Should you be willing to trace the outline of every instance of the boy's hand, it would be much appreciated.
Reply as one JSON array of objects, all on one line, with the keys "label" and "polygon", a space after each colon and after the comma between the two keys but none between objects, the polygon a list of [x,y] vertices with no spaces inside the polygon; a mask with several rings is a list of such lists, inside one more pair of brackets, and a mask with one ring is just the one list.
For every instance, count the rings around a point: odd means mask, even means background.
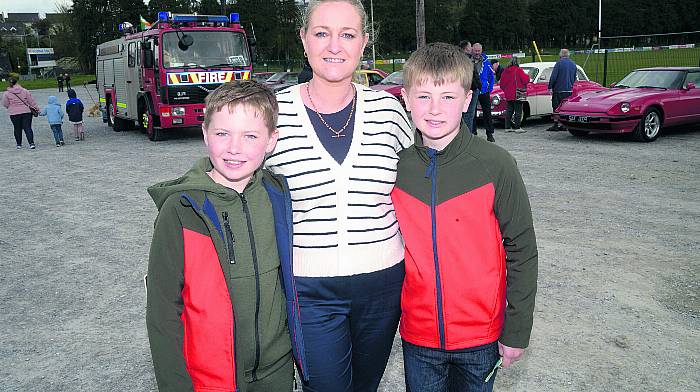
[{"label": "boy's hand", "polygon": [[501,368],[506,368],[514,362],[518,361],[524,353],[525,349],[521,348],[514,348],[506,346],[498,342],[498,347],[499,353],[503,359],[501,366]]}]

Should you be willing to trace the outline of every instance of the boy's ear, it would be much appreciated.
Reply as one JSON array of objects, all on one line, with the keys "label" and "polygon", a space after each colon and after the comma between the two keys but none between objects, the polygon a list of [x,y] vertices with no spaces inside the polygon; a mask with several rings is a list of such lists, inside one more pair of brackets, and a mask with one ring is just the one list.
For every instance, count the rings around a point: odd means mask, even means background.
[{"label": "boy's ear", "polygon": [[406,109],[406,111],[411,111],[408,96],[407,90],[403,87],[401,89],[401,95],[403,99]]},{"label": "boy's ear", "polygon": [[204,125],[202,125],[201,130],[202,128],[203,136],[203,140],[205,145],[208,146],[208,142],[207,137],[208,136],[207,131]]},{"label": "boy's ear", "polygon": [[472,97],[473,92],[470,88],[470,90],[468,90],[462,112],[467,112],[469,108]]},{"label": "boy's ear", "polygon": [[271,133],[265,150],[268,154],[272,152],[275,149],[279,134],[278,129],[274,129]]}]

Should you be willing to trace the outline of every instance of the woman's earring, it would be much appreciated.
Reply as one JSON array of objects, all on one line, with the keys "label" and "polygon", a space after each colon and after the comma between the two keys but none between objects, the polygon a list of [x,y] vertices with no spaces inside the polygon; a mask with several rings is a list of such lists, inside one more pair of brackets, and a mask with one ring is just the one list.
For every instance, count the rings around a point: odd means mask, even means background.
[{"label": "woman's earring", "polygon": [[304,51],[303,54],[304,58],[308,58],[306,51]]}]

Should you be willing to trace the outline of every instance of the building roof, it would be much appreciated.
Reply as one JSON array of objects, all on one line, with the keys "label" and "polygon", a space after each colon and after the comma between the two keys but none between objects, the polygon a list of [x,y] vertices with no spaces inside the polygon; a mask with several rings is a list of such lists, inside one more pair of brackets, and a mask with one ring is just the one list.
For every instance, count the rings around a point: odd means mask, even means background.
[{"label": "building roof", "polygon": [[0,35],[6,35],[4,34],[13,35],[24,35],[26,30],[24,23],[20,22],[0,22]]},{"label": "building roof", "polygon": [[8,13],[6,20],[9,21],[15,22],[32,23],[36,22],[40,20],[39,13]]}]

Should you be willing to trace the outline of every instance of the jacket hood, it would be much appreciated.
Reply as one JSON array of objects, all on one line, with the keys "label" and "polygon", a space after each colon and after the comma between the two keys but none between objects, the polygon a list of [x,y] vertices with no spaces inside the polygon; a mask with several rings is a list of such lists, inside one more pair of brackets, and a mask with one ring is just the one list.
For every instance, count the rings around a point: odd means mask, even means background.
[{"label": "jacket hood", "polygon": [[58,104],[56,96],[49,96],[48,100],[48,104],[53,105],[58,105]]},{"label": "jacket hood", "polygon": [[67,92],[68,97],[72,99],[73,99],[77,98],[77,94],[76,94],[75,90],[71,89],[68,89]]},{"label": "jacket hood", "polygon": [[7,87],[7,91],[11,93],[17,94],[21,93],[23,89],[18,83],[13,86],[9,86]]}]

